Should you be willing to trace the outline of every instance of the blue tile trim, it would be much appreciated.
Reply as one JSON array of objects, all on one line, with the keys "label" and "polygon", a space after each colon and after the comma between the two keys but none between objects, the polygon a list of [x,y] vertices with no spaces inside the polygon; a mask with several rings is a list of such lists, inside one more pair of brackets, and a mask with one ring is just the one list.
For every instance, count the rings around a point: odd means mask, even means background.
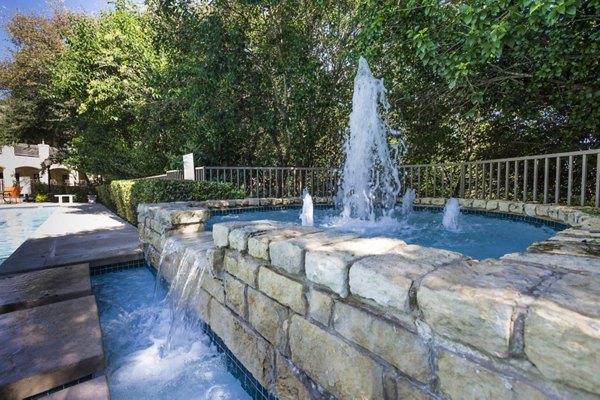
[{"label": "blue tile trim", "polygon": [[[467,208],[461,208],[460,212],[466,214],[470,214],[486,216],[491,218],[506,219],[516,221],[526,222],[536,226],[546,226],[560,231],[568,228],[568,225],[555,221],[526,215],[506,213],[497,211],[479,210]],[[413,208],[420,211],[426,211],[443,212],[443,207],[418,205],[414,205]]]},{"label": "blue tile trim", "polygon": [[126,270],[129,269],[138,268],[147,266],[146,260],[142,258],[141,259],[126,262],[108,265],[102,266],[97,266],[90,269],[91,276],[94,276],[106,273]]},{"label": "blue tile trim", "polygon": [[[494,211],[480,210],[465,208],[461,208],[461,213],[470,214],[481,215],[495,218],[506,219],[525,222],[538,226],[547,226],[557,230],[563,230],[569,227],[566,224],[546,219],[517,214],[513,214]],[[215,210],[211,210],[211,216],[221,216],[234,214],[238,214],[267,211],[276,211],[292,209],[301,209],[302,205],[288,205],[284,206],[268,206],[239,208]],[[413,208],[420,211],[426,211],[443,212],[443,207],[419,205],[415,205]],[[331,205],[323,204],[314,205],[314,209],[330,209],[335,208]]]},{"label": "blue tile trim", "polygon": [[97,375],[93,374],[89,375],[67,383],[46,391],[29,397],[22,399],[25,400],[36,400],[44,398],[49,396],[54,393],[59,391],[76,385],[93,379],[104,374],[101,373]]}]

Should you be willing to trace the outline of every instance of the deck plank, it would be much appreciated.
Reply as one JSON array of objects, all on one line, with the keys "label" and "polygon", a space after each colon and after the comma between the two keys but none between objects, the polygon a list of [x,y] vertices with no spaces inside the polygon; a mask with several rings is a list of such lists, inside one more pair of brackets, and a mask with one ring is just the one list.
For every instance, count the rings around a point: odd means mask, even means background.
[{"label": "deck plank", "polygon": [[0,315],[0,370],[0,399],[20,399],[37,394],[100,371],[106,367],[102,344],[102,339],[97,308],[94,295],[79,298]]},{"label": "deck plank", "polygon": [[0,314],[34,307],[80,297],[92,295],[89,267],[88,263],[75,265],[8,276],[0,276]]}]

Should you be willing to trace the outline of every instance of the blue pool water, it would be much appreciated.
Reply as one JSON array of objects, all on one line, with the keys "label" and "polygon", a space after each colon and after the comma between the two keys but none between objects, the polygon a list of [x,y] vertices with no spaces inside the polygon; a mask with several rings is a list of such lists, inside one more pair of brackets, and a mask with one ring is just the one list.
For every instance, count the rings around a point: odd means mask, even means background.
[{"label": "blue pool water", "polygon": [[11,207],[0,208],[0,239],[0,264],[14,252],[37,228],[41,226],[56,209],[58,207]]},{"label": "blue pool water", "polygon": [[[408,243],[460,252],[475,259],[498,258],[508,253],[523,251],[534,242],[543,241],[554,235],[560,228],[550,224],[527,222],[509,218],[500,218],[496,216],[461,212],[459,219],[459,228],[455,231],[446,230],[442,225],[442,212],[438,210],[416,210],[407,216],[402,215],[398,210],[395,217],[373,224],[363,221],[347,225],[340,225],[337,211],[331,209],[317,209],[314,214],[315,226],[327,228],[342,232],[352,232],[364,237],[384,236],[399,238]],[[207,225],[208,230],[215,223],[229,221],[246,221],[263,219],[299,223],[300,209],[286,209],[275,211],[264,211],[245,213],[235,213],[212,217]]]},{"label": "blue pool water", "polygon": [[169,299],[165,300],[166,290],[160,287],[155,298],[155,277],[146,267],[102,274],[93,277],[93,287],[99,309],[105,350],[107,358],[107,374],[112,399],[190,399],[241,400],[250,398],[236,378],[227,370],[225,355],[220,353],[200,327],[198,321],[188,321],[182,324],[182,317],[173,311]]}]

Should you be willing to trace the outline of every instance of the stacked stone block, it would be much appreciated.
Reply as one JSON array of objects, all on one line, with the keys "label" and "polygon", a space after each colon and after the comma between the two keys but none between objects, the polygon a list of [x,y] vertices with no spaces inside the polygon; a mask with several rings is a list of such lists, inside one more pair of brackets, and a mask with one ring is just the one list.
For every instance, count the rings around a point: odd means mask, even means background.
[{"label": "stacked stone block", "polygon": [[[200,295],[190,297],[192,309],[213,329],[256,379],[283,399],[293,398],[388,399],[471,399],[490,398],[507,399],[600,398],[600,271],[598,218],[563,208],[562,217],[576,225],[525,252],[508,255],[499,260],[472,260],[458,253],[412,245],[391,238],[364,238],[268,221],[216,224],[210,237],[210,233],[174,233],[176,217],[166,218],[149,208],[142,214],[164,226],[164,237],[187,251],[163,259],[168,261],[161,267],[172,270],[164,275],[172,280],[184,257],[206,260],[196,264],[207,269],[197,284]],[[478,204],[469,199],[470,207],[520,210],[525,213],[559,214],[554,208],[501,202]],[[164,239],[153,251],[160,254]],[[157,224],[144,218],[145,227]],[[154,242],[144,239],[149,248]]]}]

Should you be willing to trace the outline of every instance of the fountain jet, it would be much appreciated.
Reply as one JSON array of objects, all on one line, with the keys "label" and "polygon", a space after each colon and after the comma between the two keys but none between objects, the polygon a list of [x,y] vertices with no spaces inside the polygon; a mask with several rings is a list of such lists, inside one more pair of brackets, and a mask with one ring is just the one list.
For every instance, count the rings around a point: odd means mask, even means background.
[{"label": "fountain jet", "polygon": [[[349,136],[345,144],[346,157],[342,172],[342,176],[336,197],[343,209],[341,218],[346,221],[353,219],[367,220],[374,222],[377,218],[389,215],[395,206],[397,196],[401,188],[396,161],[396,157],[392,158],[388,141],[388,135],[396,136],[397,132],[391,129],[387,120],[382,116],[382,112],[387,112],[389,105],[385,96],[386,91],[382,79],[376,79],[371,72],[366,60],[361,57],[354,83],[353,106],[349,122]],[[404,143],[401,137],[397,137],[400,149],[404,147]]]}]

